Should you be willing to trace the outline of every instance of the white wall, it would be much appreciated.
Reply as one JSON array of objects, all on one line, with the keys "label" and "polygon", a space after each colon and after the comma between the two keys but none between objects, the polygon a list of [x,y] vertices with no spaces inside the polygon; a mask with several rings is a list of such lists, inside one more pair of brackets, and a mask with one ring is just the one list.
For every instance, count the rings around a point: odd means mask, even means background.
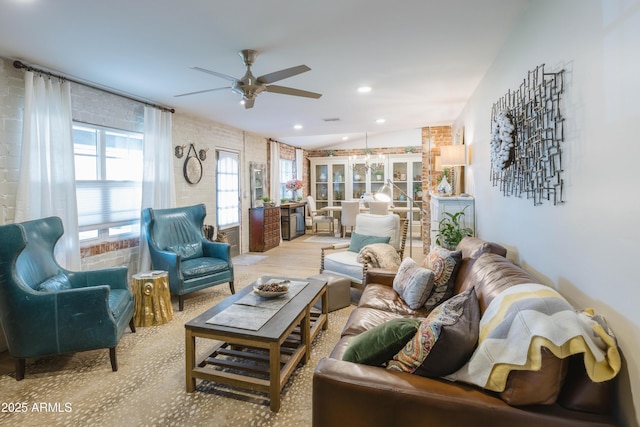
[{"label": "white wall", "polygon": [[[465,143],[469,145],[472,163],[467,169],[467,190],[476,197],[478,234],[481,238],[499,242],[509,248],[508,257],[534,274],[541,282],[557,288],[578,308],[591,307],[606,317],[617,338],[624,362],[619,384],[622,423],[636,426],[640,421],[640,299],[639,257],[640,231],[640,200],[637,196],[639,178],[637,164],[640,154],[637,128],[640,117],[640,2],[636,0],[534,0],[454,126],[465,126]],[[547,203],[534,207],[532,200],[505,197],[489,180],[489,138],[492,105],[510,89],[516,89],[529,71],[544,63],[549,71],[565,70],[565,90],[561,109],[566,120],[563,158],[566,204],[558,206]]]}]

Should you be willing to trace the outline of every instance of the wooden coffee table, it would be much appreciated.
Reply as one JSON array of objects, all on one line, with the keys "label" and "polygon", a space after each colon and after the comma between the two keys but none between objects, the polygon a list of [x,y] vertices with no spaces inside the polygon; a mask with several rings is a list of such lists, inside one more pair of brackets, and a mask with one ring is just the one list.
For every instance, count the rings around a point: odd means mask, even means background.
[{"label": "wooden coffee table", "polygon": [[[259,392],[268,393],[270,400],[270,409],[276,413],[280,407],[280,393],[287,380],[300,362],[305,363],[310,359],[310,343],[322,329],[326,330],[328,326],[328,308],[327,285],[325,281],[314,279],[290,279],[291,281],[309,282],[262,326],[256,330],[206,323],[209,319],[225,310],[250,293],[255,283],[263,283],[270,279],[285,279],[281,277],[264,276],[185,324],[186,340],[186,392],[195,392],[196,379],[200,379]],[[206,352],[205,356],[196,360],[196,337],[216,340],[215,344]],[[314,303],[322,300],[322,310],[313,309]],[[251,315],[251,307],[247,307],[247,316]]]}]

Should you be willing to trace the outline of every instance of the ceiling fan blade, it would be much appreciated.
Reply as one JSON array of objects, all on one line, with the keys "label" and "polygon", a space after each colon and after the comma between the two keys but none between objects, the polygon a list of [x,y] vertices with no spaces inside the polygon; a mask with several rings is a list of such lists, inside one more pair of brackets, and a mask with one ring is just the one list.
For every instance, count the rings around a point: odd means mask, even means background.
[{"label": "ceiling fan blade", "polygon": [[266,91],[274,93],[289,95],[305,97],[319,99],[322,95],[322,94],[311,92],[293,88],[275,85],[266,86]]},{"label": "ceiling fan blade", "polygon": [[306,72],[311,70],[308,66],[304,65],[297,66],[263,75],[257,78],[259,82],[267,84],[271,83],[287,78]]},{"label": "ceiling fan blade", "polygon": [[211,89],[198,91],[174,95],[174,97],[180,97],[198,94],[222,90],[230,89],[232,87],[219,87],[221,88],[217,88]]},{"label": "ceiling fan blade", "polygon": [[213,71],[199,67],[190,67],[191,69],[205,73],[209,74],[228,80],[232,82],[237,82],[235,81],[239,80],[231,76]]},{"label": "ceiling fan blade", "polygon": [[244,100],[244,104],[246,110],[247,109],[253,108],[255,100],[255,97],[254,99]]}]

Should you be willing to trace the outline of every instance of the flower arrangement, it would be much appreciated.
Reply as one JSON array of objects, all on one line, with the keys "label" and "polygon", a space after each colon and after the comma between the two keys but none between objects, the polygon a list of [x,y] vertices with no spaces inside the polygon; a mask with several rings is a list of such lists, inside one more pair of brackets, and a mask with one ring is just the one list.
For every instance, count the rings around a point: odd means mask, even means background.
[{"label": "flower arrangement", "polygon": [[492,166],[494,173],[499,173],[510,165],[513,157],[515,133],[515,127],[512,121],[511,113],[504,110],[499,112],[492,126],[490,142]]},{"label": "flower arrangement", "polygon": [[288,181],[285,183],[285,188],[288,190],[292,191],[296,191],[303,188],[303,181],[297,179],[293,179]]}]

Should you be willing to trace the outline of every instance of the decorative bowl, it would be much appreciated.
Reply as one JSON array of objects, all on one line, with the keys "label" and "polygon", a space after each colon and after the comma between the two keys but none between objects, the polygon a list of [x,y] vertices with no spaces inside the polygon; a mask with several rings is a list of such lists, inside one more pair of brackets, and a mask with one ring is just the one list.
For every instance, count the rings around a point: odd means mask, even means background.
[{"label": "decorative bowl", "polygon": [[272,298],[284,295],[289,292],[288,284],[291,283],[287,280],[283,281],[271,281],[267,283],[255,286],[253,289],[255,294],[261,297],[266,298]]}]

